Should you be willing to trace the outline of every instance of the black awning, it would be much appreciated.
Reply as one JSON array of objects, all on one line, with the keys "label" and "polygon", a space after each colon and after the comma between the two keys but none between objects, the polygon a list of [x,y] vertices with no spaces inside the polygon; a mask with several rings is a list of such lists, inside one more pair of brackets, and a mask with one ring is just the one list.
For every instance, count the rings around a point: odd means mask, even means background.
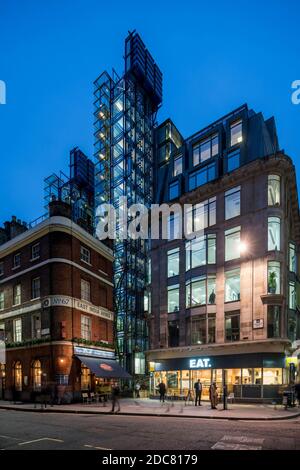
[{"label": "black awning", "polygon": [[126,372],[117,362],[116,360],[101,359],[101,358],[77,355],[76,357],[87,367],[91,370],[92,373],[96,375],[96,377],[103,378],[131,378],[131,375]]}]

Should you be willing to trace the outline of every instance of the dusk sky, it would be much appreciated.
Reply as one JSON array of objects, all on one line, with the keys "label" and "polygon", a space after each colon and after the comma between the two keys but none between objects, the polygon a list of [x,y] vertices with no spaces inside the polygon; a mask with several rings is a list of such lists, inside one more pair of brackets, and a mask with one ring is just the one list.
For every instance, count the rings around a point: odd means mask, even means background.
[{"label": "dusk sky", "polygon": [[164,92],[163,105],[158,116],[159,121],[171,116],[181,133],[186,137],[246,102],[256,111],[262,111],[266,118],[275,115],[280,145],[296,163],[299,182],[300,162],[300,105],[293,105],[291,83],[300,78],[299,0],[233,1],[174,1],[165,0],[146,2],[130,0],[109,2],[100,0],[53,0],[49,2],[30,0],[0,0],[0,79],[7,84],[7,105],[0,105],[0,223],[14,215],[28,222],[43,214],[43,178],[62,169],[67,174],[69,150],[78,145],[89,157],[93,156],[93,82],[103,70],[123,72],[124,41],[129,29],[138,31],[164,75]]}]

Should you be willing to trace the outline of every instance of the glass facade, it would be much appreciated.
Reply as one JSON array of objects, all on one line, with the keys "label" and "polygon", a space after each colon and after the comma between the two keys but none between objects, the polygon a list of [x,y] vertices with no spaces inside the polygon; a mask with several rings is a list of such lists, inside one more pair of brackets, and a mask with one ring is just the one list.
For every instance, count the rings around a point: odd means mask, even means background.
[{"label": "glass facade", "polygon": [[189,308],[195,306],[210,304],[215,304],[216,300],[216,279],[215,275],[211,275],[207,277],[203,276],[186,281],[186,308]]},{"label": "glass facade", "polygon": [[196,267],[203,266],[207,264],[216,264],[216,234],[208,234],[208,235],[191,240],[186,242],[185,246],[186,250],[186,269],[187,271]]},{"label": "glass facade", "polygon": [[207,200],[203,201],[188,208],[185,213],[187,233],[191,234],[195,232],[200,231],[208,227],[216,224],[216,196]]}]

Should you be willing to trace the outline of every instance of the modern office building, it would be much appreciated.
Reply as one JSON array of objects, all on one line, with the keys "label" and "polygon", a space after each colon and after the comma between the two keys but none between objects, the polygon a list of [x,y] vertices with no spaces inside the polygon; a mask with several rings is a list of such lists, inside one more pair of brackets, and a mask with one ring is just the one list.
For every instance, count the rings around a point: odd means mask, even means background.
[{"label": "modern office building", "polygon": [[[125,40],[125,70],[121,77],[115,72],[111,75],[104,71],[95,82],[95,115],[95,202],[96,228],[104,203],[112,203],[118,210],[121,196],[126,197],[128,206],[139,203],[149,207],[153,200],[153,134],[157,111],[162,99],[162,74],[137,33],[133,32]],[[120,363],[132,374],[143,377],[145,372],[145,357],[144,352],[148,347],[148,328],[143,305],[147,271],[147,258],[149,250],[148,240],[115,239],[113,248],[114,256],[114,284],[115,312],[117,316],[117,350]],[[120,228],[120,220],[117,220],[117,228]]]},{"label": "modern office building", "polygon": [[96,382],[104,381],[106,377],[124,376],[115,359],[113,332],[114,316],[113,312],[112,251],[72,220],[72,206],[63,201],[51,201],[49,209],[49,217],[29,229],[15,219],[5,224],[7,239],[0,244],[0,326],[1,338],[5,340],[5,351],[1,350],[0,395],[7,399],[31,400],[35,393],[50,392],[66,401],[81,399],[81,391],[94,390]]},{"label": "modern office building", "polygon": [[[215,379],[219,390],[225,380],[228,385],[228,391],[240,399],[270,400],[279,397],[284,386],[297,380],[300,331],[298,257],[300,239],[299,210],[295,170],[292,160],[279,147],[274,119],[265,120],[261,113],[256,113],[244,105],[185,140],[169,119],[156,129],[155,174],[155,195],[157,203],[177,204],[182,210],[171,211],[168,221],[168,239],[152,240],[150,299],[144,302],[151,316],[150,349],[147,354],[151,373],[151,394],[155,394],[159,381],[164,380],[170,393],[185,396],[199,377],[207,397],[209,384]],[[185,236],[180,235],[181,221],[186,229]]]}]

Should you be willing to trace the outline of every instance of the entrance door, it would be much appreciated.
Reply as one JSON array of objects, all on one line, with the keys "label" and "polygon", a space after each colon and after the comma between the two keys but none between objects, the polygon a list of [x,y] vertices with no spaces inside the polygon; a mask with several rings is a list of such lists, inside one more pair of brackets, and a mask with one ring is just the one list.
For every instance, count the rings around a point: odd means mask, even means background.
[{"label": "entrance door", "polygon": [[212,373],[211,369],[204,369],[200,370],[193,370],[192,373],[192,388],[194,391],[194,384],[199,378],[202,384],[202,398],[206,400],[210,399],[209,398],[209,387],[211,383],[211,373]]}]

